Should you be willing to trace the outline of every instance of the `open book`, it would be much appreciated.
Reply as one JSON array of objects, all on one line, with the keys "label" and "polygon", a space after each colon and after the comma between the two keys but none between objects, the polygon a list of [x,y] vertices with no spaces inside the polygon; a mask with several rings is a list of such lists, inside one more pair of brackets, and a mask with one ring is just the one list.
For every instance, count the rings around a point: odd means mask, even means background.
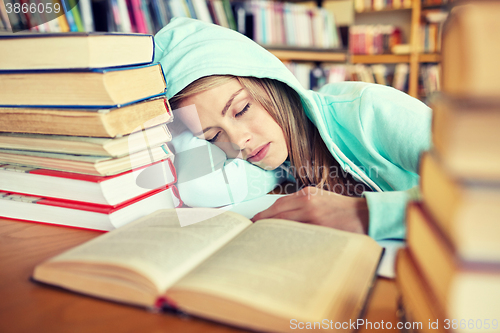
[{"label": "open book", "polygon": [[[105,299],[154,308],[168,305],[187,313],[237,326],[258,330],[280,332],[291,331],[295,322],[342,322],[357,319],[361,313],[374,278],[382,250],[376,242],[367,236],[350,233],[324,227],[276,219],[261,220],[255,223],[234,212],[200,208],[182,208],[159,211],[94,239],[38,265],[33,276],[35,280]],[[182,227],[183,221],[204,221]]]}]

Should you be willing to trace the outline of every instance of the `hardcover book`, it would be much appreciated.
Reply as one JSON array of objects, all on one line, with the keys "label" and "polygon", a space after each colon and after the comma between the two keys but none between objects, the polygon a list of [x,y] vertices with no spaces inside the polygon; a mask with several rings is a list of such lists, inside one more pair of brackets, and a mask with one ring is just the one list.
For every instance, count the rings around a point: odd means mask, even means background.
[{"label": "hardcover book", "polygon": [[374,240],[366,236],[308,224],[283,220],[261,220],[254,223],[236,213],[204,208],[184,208],[158,211],[135,222],[101,236],[38,265],[32,275],[35,280],[104,299],[156,309],[169,307],[198,316],[249,329],[270,332],[292,332],[292,319],[304,322],[329,321],[338,322],[355,321],[362,311],[375,275],[382,249]]},{"label": "hardcover book", "polygon": [[176,171],[170,158],[146,166],[111,176],[96,176],[52,170],[4,164],[0,164],[0,190],[14,193],[51,198],[114,206],[142,195],[154,189],[173,185],[177,180]]},{"label": "hardcover book", "polygon": [[117,33],[50,33],[36,34],[30,33],[0,34],[0,70],[16,70],[63,69],[100,68],[139,65],[151,63],[154,57],[154,47],[153,36],[149,35]]},{"label": "hardcover book", "polygon": [[462,259],[471,261],[492,262],[500,262],[500,224],[498,220],[500,213],[500,183],[472,181],[455,177],[441,165],[435,155],[427,153],[422,158],[420,170],[422,195],[425,201],[425,205],[434,218],[436,222],[453,244],[458,256]]},{"label": "hardcover book", "polygon": [[10,219],[51,224],[88,229],[106,231],[113,230],[149,214],[161,209],[179,207],[181,203],[176,187],[172,186],[150,191],[144,195],[114,206],[99,205],[73,201],[44,198],[0,191],[0,217]]},{"label": "hardcover book", "polygon": [[172,137],[166,125],[161,125],[149,128],[124,136],[113,138],[90,137],[84,136],[70,136],[16,133],[0,133],[0,147],[7,149],[32,151],[47,152],[81,155],[87,155],[117,157],[121,157],[145,149],[147,139],[147,146],[152,147],[160,146],[167,142],[171,141]]},{"label": "hardcover book", "polygon": [[0,107],[0,132],[32,133],[61,135],[103,137],[112,138],[119,136],[126,135],[139,130],[143,127],[150,127],[170,122],[173,117],[168,102],[165,98],[154,98],[145,101],[124,106],[104,109],[100,108],[70,108],[46,107],[42,108],[24,107]]},{"label": "hardcover book", "polygon": [[[440,308],[444,309],[445,317],[453,319],[458,318],[462,319],[477,318],[496,318],[500,304],[500,265],[496,263],[488,263],[465,261],[457,256],[454,248],[432,219],[431,215],[427,213],[422,205],[413,203],[408,206],[407,217],[407,243],[416,265],[424,277]],[[458,327],[457,332],[471,332],[465,327]]]},{"label": "hardcover book", "polygon": [[500,100],[493,103],[480,99],[473,99],[453,98],[443,94],[432,100],[433,118],[432,129],[434,148],[438,153],[440,160],[452,174],[464,178],[500,181],[500,152],[498,148],[500,144],[500,115],[497,111],[500,107]]},{"label": "hardcover book", "polygon": [[[444,316],[443,312],[435,302],[435,297],[421,274],[418,270],[410,254],[408,249],[400,249],[397,255],[396,264],[396,282],[401,295],[401,300],[408,322],[411,322],[412,328],[417,324],[419,329],[418,332],[433,333],[443,333],[447,332],[444,328]],[[439,323],[431,328],[428,323],[433,323],[437,321]]]},{"label": "hardcover book", "polygon": [[500,21],[497,16],[500,11],[500,1],[483,1],[477,0],[468,2],[461,6],[456,6],[451,13],[443,29],[442,46],[442,86],[444,92],[461,97],[477,97],[497,99],[500,93],[500,68],[498,64],[497,55],[500,51],[500,45],[497,38],[500,27]]},{"label": "hardcover book", "polygon": [[108,108],[126,105],[153,97],[164,96],[166,88],[166,84],[160,63],[144,66],[109,69],[93,69],[86,71],[49,71],[37,72],[33,71],[5,72],[0,73],[0,107],[65,107],[88,108]]},{"label": "hardcover book", "polygon": [[0,149],[0,160],[3,163],[42,168],[91,175],[103,176],[114,175],[162,160],[173,156],[166,144],[159,147],[148,148],[132,154],[121,157],[115,158],[99,156],[79,155],[38,152]]}]

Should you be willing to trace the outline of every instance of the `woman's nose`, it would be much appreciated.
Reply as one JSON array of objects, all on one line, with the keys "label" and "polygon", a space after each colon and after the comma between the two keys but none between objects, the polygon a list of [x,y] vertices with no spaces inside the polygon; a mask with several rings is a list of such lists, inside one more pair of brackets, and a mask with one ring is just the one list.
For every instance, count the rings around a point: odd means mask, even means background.
[{"label": "woman's nose", "polygon": [[242,150],[246,148],[248,143],[251,139],[251,133],[242,128],[235,128],[228,132],[229,139],[233,146],[233,149]]}]

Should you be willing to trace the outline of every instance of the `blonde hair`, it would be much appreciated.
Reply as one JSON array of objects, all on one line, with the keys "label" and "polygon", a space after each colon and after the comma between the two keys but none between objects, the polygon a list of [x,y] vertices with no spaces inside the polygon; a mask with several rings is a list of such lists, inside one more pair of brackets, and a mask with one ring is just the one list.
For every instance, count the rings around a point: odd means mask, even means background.
[{"label": "blonde hair", "polygon": [[228,75],[216,75],[199,78],[169,100],[173,110],[179,108],[182,100],[196,94],[224,84],[232,80],[236,79],[255,101],[259,102],[282,129],[288,149],[288,154],[293,173],[300,187],[313,186],[341,194],[349,194],[353,196],[358,196],[362,193],[356,193],[355,188],[358,183],[348,174],[344,174],[338,163],[332,156],[321,137],[315,125],[307,118],[299,95],[287,85],[277,80],[251,77],[240,77]]}]

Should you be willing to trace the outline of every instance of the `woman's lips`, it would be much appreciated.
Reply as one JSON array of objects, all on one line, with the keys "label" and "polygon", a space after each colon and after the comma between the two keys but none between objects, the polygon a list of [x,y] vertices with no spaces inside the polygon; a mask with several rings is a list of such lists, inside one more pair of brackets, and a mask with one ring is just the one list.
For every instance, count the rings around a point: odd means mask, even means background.
[{"label": "woman's lips", "polygon": [[267,144],[261,147],[257,148],[256,153],[247,159],[249,162],[253,163],[261,161],[266,156],[268,152],[270,147],[270,143]]}]

